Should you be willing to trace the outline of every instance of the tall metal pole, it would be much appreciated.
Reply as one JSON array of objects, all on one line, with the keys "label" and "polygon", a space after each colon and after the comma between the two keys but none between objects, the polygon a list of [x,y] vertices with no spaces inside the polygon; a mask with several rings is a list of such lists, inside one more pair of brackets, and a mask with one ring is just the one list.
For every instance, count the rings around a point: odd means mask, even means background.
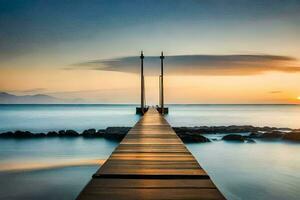
[{"label": "tall metal pole", "polygon": [[141,113],[144,113],[144,76],[143,61],[144,58],[143,51],[141,51],[141,57],[140,55],[141,63]]},{"label": "tall metal pole", "polygon": [[164,56],[162,51],[161,53],[161,57],[160,55],[161,63],[161,113],[164,114],[164,93],[163,78],[163,73],[164,75],[163,66],[163,62]]}]

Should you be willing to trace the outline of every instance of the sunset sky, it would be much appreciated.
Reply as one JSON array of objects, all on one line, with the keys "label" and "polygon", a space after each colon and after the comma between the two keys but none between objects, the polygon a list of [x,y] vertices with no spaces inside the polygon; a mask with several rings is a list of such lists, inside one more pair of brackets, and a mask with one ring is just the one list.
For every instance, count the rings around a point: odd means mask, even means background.
[{"label": "sunset sky", "polygon": [[149,104],[158,104],[158,86],[159,54],[163,50],[166,56],[165,63],[165,93],[166,103],[300,103],[300,1],[296,0],[230,0],[226,1],[220,0],[203,1],[199,0],[165,0],[159,1],[151,0],[121,1],[109,0],[105,1],[49,0],[0,0],[0,91],[18,95],[37,94],[46,94],[61,98],[80,98],[89,103],[139,103],[139,54],[142,49],[145,53],[146,89],[146,99]]}]

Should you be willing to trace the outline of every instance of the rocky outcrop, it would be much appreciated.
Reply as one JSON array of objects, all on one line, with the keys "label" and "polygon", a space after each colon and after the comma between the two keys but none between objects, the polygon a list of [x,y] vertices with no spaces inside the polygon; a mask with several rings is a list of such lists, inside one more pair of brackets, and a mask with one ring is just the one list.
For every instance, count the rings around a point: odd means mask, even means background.
[{"label": "rocky outcrop", "polygon": [[[186,143],[203,142],[210,142],[210,140],[201,134],[214,134],[218,133],[225,134],[232,133],[223,137],[223,140],[232,141],[245,141],[251,143],[255,142],[252,138],[259,139],[281,139],[288,140],[299,141],[300,130],[298,129],[279,128],[269,127],[238,126],[201,126],[197,127],[175,127],[173,128],[178,136]],[[96,130],[97,129],[89,129],[85,130],[81,133],[79,133],[74,130],[69,130],[51,131],[47,133],[32,133],[28,131],[19,131],[11,132],[11,131],[0,134],[0,138],[32,138],[55,137],[73,137],[96,138],[104,138],[110,140],[114,140],[119,141],[123,139],[130,129],[130,127],[107,127],[109,128]],[[252,133],[248,136],[243,136],[236,133]],[[286,131],[290,131],[290,133],[286,133]]]},{"label": "rocky outcrop", "polygon": [[31,138],[52,137],[74,137],[95,138],[99,138],[99,137],[108,139],[113,140],[122,140],[126,134],[127,134],[130,129],[130,127],[109,127],[106,129],[101,129],[97,131],[95,130],[97,129],[90,129],[84,130],[81,134],[77,132],[74,130],[59,130],[58,132],[54,131],[51,131],[46,134],[44,133],[34,133],[27,131],[20,131],[18,130],[14,132],[8,131],[10,132],[5,132],[0,134],[0,138]]},{"label": "rocky outcrop", "polygon": [[239,133],[256,132],[260,132],[258,131],[264,132],[268,132],[276,130],[279,131],[285,130],[286,131],[290,131],[293,129],[285,128],[267,127],[257,127],[245,125],[241,126],[232,125],[230,126],[209,126],[189,127],[174,127],[175,132],[179,134],[180,133],[184,133],[188,132],[193,133],[204,134],[227,133]]},{"label": "rocky outcrop", "polygon": [[283,138],[284,140],[295,141],[300,142],[300,131],[296,130],[298,131],[293,131],[284,135]]},{"label": "rocky outcrop", "polygon": [[89,130],[85,130],[82,132],[82,136],[86,138],[102,138],[104,134],[104,130],[100,130],[96,131],[96,129],[87,129]]},{"label": "rocky outcrop", "polygon": [[282,131],[273,130],[269,132],[252,132],[249,136],[249,138],[267,139],[281,139],[284,135],[286,133],[280,132]]},{"label": "rocky outcrop", "polygon": [[61,137],[78,137],[79,135],[79,133],[73,130],[61,130],[58,132],[58,136]]},{"label": "rocky outcrop", "polygon": [[183,142],[188,143],[199,143],[210,142],[210,140],[204,136],[199,134],[189,133],[180,133],[178,134],[177,134],[181,139]]},{"label": "rocky outcrop", "polygon": [[132,128],[128,127],[107,127],[109,128],[105,129],[104,135],[103,137],[107,139],[120,141],[121,140],[122,140],[129,131]]},{"label": "rocky outcrop", "polygon": [[241,135],[235,134],[228,134],[230,135],[226,135],[222,137],[222,140],[229,141],[243,142],[245,141],[245,137]]},{"label": "rocky outcrop", "polygon": [[248,143],[256,143],[255,140],[251,139],[252,138],[247,138],[246,141]]},{"label": "rocky outcrop", "polygon": [[57,137],[58,135],[58,133],[54,131],[51,131],[47,133],[47,137]]}]

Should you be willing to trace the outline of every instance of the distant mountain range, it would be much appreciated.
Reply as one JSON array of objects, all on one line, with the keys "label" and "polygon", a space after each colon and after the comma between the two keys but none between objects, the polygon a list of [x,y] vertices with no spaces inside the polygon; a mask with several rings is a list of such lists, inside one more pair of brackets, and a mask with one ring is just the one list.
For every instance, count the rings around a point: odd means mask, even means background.
[{"label": "distant mountain range", "polygon": [[4,92],[0,92],[0,104],[51,104],[70,103],[81,103],[84,101],[80,99],[62,99],[47,95],[42,94],[30,95],[26,95],[20,96],[14,95]]}]

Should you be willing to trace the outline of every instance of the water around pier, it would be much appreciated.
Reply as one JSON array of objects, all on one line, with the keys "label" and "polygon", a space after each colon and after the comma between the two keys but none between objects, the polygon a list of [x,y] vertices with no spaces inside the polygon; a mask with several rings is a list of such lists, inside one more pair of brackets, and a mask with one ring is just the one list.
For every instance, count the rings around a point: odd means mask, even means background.
[{"label": "water around pier", "polygon": [[[110,155],[117,143],[100,138],[94,139],[72,138],[42,138],[40,139],[0,139],[0,199],[74,199],[88,181],[91,176],[98,168],[100,163]],[[300,195],[300,175],[299,171],[300,163],[299,155],[300,147],[299,143],[277,142],[268,142],[258,141],[254,144],[242,143],[233,143],[221,141],[214,141],[210,143],[189,144],[188,148],[211,176],[218,188],[230,199],[297,199]],[[131,126],[138,120],[138,116],[134,115],[134,106],[61,105],[27,106],[0,106],[0,131],[21,129],[36,132],[64,129],[73,129],[79,131],[88,128],[104,128],[108,126]],[[202,106],[171,106],[168,120],[173,126],[216,125],[247,124],[257,126],[269,125],[270,126],[299,128],[297,122],[300,116],[300,106],[260,106],[250,105],[244,106],[240,105],[236,106]]]}]

